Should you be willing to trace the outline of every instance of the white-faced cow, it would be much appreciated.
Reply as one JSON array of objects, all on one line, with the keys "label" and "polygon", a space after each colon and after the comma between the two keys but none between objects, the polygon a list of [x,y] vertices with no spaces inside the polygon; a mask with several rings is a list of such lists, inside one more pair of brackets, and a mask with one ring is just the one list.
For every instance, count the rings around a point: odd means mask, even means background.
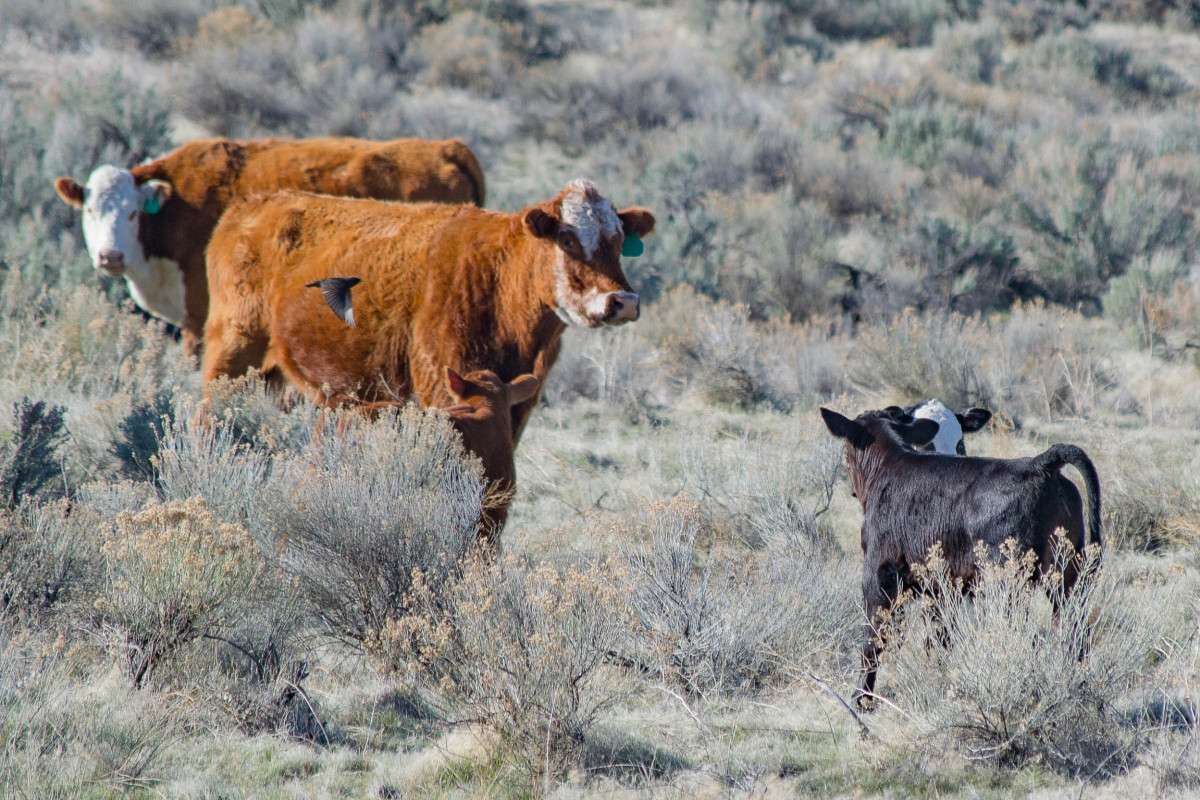
[{"label": "white-faced cow", "polygon": [[65,176],[54,182],[61,199],[83,211],[84,236],[94,268],[103,275],[125,277],[134,301],[148,313],[180,327],[189,353],[198,353],[208,306],[204,251],[220,216],[230,204],[253,195],[291,188],[336,195],[398,200],[483,204],[485,179],[472,151],[460,140],[426,141],[411,138],[379,143],[342,137],[306,140],[269,139],[258,141],[205,140],[188,143],[167,155],[127,169],[106,165],[95,168],[84,186]]},{"label": "white-faced cow", "polygon": [[[898,421],[887,411],[868,411],[851,420],[824,407],[820,411],[830,433],[844,441],[851,490],[863,508],[861,543],[864,553],[862,583],[867,621],[864,631],[862,679],[856,697],[863,706],[873,694],[879,654],[877,612],[889,608],[904,589],[916,587],[912,566],[925,563],[934,544],[941,545],[950,574],[969,586],[975,573],[974,549],[977,543],[984,543],[994,558],[1005,541],[1014,539],[1023,550],[1035,553],[1042,573],[1055,569],[1055,530],[1062,530],[1077,555],[1066,566],[1062,580],[1068,590],[1077,578],[1077,562],[1086,544],[1101,545],[1101,513],[1099,480],[1092,462],[1079,447],[1059,443],[1036,457],[1012,459],[977,458],[915,451],[933,440],[939,427],[932,420]],[[1062,488],[1069,483],[1059,472],[1066,465],[1074,466],[1082,476],[1089,496],[1085,521],[1077,489],[1072,496]]]},{"label": "white-faced cow", "polygon": [[[214,233],[208,252],[211,307],[205,334],[204,381],[240,375],[253,367],[280,375],[319,402],[401,400],[413,395],[425,406],[447,406],[452,401],[441,375],[447,365],[462,374],[487,368],[505,382],[530,372],[543,383],[558,354],[562,332],[568,323],[590,328],[617,325],[639,318],[639,299],[621,270],[620,253],[654,229],[654,215],[639,207],[618,212],[590,181],[577,180],[549,200],[511,215],[464,206],[394,204],[289,192],[251,199],[229,208]],[[329,313],[319,293],[305,287],[330,277],[359,275],[363,284],[354,289],[353,328]],[[536,395],[512,408],[515,441],[536,401]]]}]

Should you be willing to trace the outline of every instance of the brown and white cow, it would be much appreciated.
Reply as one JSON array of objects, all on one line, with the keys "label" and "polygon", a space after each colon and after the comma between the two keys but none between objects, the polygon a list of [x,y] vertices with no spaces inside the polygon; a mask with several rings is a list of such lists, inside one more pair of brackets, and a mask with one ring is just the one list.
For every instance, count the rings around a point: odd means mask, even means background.
[{"label": "brown and white cow", "polygon": [[[241,375],[253,367],[279,374],[320,402],[399,400],[414,395],[423,405],[446,406],[451,402],[440,372],[447,365],[462,373],[488,368],[506,382],[530,372],[543,383],[558,354],[562,332],[568,323],[590,328],[622,324],[639,318],[639,299],[621,270],[620,255],[627,236],[631,244],[654,229],[653,213],[634,206],[618,213],[590,181],[576,180],[550,200],[508,215],[467,206],[393,204],[289,192],[251,199],[231,207],[220,221],[207,251],[211,306],[205,333],[204,381]],[[320,294],[304,287],[337,275],[360,275],[363,285],[354,289],[354,327],[327,312]],[[516,441],[537,399],[537,394],[513,408],[513,433]]]},{"label": "brown and white cow", "polygon": [[255,141],[216,139],[191,142],[166,155],[126,170],[109,164],[96,168],[82,186],[69,177],[59,177],[54,185],[64,201],[83,211],[84,238],[95,269],[104,275],[125,277],[134,301],[147,312],[181,328],[189,351],[197,354],[209,305],[204,252],[217,221],[228,206],[249,196],[291,188],[336,195],[397,200],[483,204],[485,190],[483,174],[473,153],[461,140],[430,141],[411,139],[377,142],[347,138],[303,140],[270,139]]},{"label": "brown and white cow", "polygon": [[[444,410],[462,439],[464,449],[480,459],[488,487],[481,514],[480,538],[493,548],[498,544],[516,486],[516,472],[514,460],[515,442],[512,425],[511,409],[533,397],[539,391],[540,381],[531,374],[521,375],[506,384],[491,370],[477,370],[462,376],[450,368],[445,369],[445,388],[455,402]],[[374,420],[383,411],[404,405],[396,400],[362,404],[357,410]]]}]

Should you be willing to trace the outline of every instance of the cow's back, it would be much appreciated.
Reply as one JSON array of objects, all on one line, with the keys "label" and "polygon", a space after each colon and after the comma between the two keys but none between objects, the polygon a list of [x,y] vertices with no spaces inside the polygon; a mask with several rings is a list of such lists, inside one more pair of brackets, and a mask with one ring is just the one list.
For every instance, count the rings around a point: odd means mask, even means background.
[{"label": "cow's back", "polygon": [[133,168],[138,181],[154,178],[171,181],[175,193],[191,207],[201,210],[215,222],[230,204],[254,195],[288,189],[341,196],[425,202],[482,204],[484,196],[483,174],[471,150],[460,140],[403,139],[380,142],[341,137],[302,140],[272,139],[242,141],[219,139],[190,142],[161,158]]},{"label": "cow's back", "polygon": [[[206,335],[227,336],[232,325],[236,336],[268,342],[263,370],[278,368],[299,384],[315,389],[328,385],[330,397],[352,393],[360,386],[386,384],[394,397],[404,398],[411,391],[404,365],[411,320],[438,281],[427,257],[431,239],[453,216],[480,212],[472,206],[460,207],[437,204],[406,204],[339,198],[289,191],[254,198],[231,206],[216,229],[209,247],[208,268],[212,306]],[[350,275],[363,279],[363,285],[355,290],[355,327],[324,311],[322,294],[305,286],[324,278]],[[229,373],[206,361],[205,379]],[[366,400],[391,399],[385,390],[361,395]],[[209,348],[228,349],[228,343],[210,343]]]}]

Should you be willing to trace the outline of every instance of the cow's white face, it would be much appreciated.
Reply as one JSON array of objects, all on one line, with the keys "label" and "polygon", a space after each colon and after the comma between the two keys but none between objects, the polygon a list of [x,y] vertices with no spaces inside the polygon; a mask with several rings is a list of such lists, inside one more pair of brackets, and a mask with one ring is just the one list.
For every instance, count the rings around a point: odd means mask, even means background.
[{"label": "cow's white face", "polygon": [[81,209],[85,242],[94,268],[101,274],[126,278],[133,298],[140,307],[160,318],[177,325],[182,324],[184,313],[182,272],[176,262],[161,258],[148,258],[139,236],[143,214],[156,214],[171,195],[171,185],[164,181],[150,180],[137,187],[130,171],[110,165],[104,165],[94,170],[83,187],[69,178],[59,178],[55,186],[63,200]]},{"label": "cow's white face", "polygon": [[963,430],[955,414],[938,399],[930,399],[915,407],[911,412],[913,417],[917,419],[928,419],[937,422],[939,426],[938,433],[931,442],[932,450],[939,453],[965,455],[965,445],[963,437]]},{"label": "cow's white face", "polygon": [[154,182],[149,182],[141,187],[136,186],[131,172],[109,165],[103,165],[92,172],[83,191],[83,228],[85,241],[94,268],[99,272],[112,276],[122,276],[128,271],[135,273],[146,271],[147,261],[143,246],[139,240],[139,218],[144,203],[156,196]]},{"label": "cow's white face", "polygon": [[654,216],[643,209],[631,209],[618,213],[589,180],[575,180],[561,194],[556,208],[549,214],[539,209],[526,213],[525,224],[534,235],[553,242],[556,247],[553,264],[554,310],[564,322],[590,328],[621,324],[638,319],[640,311],[639,297],[631,288],[622,270],[620,260],[622,244],[627,234],[645,235],[653,230]]}]

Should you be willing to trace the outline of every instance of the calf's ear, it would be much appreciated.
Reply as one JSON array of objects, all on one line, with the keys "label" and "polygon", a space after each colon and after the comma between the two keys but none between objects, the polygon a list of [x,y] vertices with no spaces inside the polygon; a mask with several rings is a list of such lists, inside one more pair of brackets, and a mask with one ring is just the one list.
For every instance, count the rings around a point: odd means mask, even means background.
[{"label": "calf's ear", "polygon": [[976,407],[955,415],[964,433],[975,432],[979,430],[989,422],[992,416],[992,412],[986,409]]},{"label": "calf's ear", "polygon": [[526,212],[523,218],[523,224],[535,237],[543,239],[556,239],[559,231],[559,221],[539,208],[532,208]]},{"label": "calf's ear", "polygon": [[84,192],[84,187],[80,185],[70,177],[59,177],[54,184],[56,191],[62,200],[78,209],[83,208]]},{"label": "calf's ear", "polygon": [[911,423],[893,425],[893,427],[905,442],[914,447],[921,447],[927,445],[936,437],[940,427],[936,421],[928,419],[918,419]]},{"label": "calf's ear", "polygon": [[507,398],[510,406],[521,403],[533,397],[540,388],[540,380],[532,374],[523,374],[507,384]]},{"label": "calf's ear", "polygon": [[630,207],[618,213],[625,236],[634,235],[640,237],[646,236],[653,232],[656,220],[652,212],[647,209],[639,207]]},{"label": "calf's ear", "polygon": [[450,367],[445,367],[445,380],[447,389],[451,396],[457,401],[462,401],[473,394],[471,387],[471,383]]},{"label": "calf's ear", "polygon": [[903,408],[894,405],[883,409],[883,413],[895,420],[904,420],[908,417]]},{"label": "calf's ear", "polygon": [[847,439],[852,443],[856,443],[861,440],[864,429],[855,422],[832,410],[822,407],[820,413],[830,433],[838,438]]}]

